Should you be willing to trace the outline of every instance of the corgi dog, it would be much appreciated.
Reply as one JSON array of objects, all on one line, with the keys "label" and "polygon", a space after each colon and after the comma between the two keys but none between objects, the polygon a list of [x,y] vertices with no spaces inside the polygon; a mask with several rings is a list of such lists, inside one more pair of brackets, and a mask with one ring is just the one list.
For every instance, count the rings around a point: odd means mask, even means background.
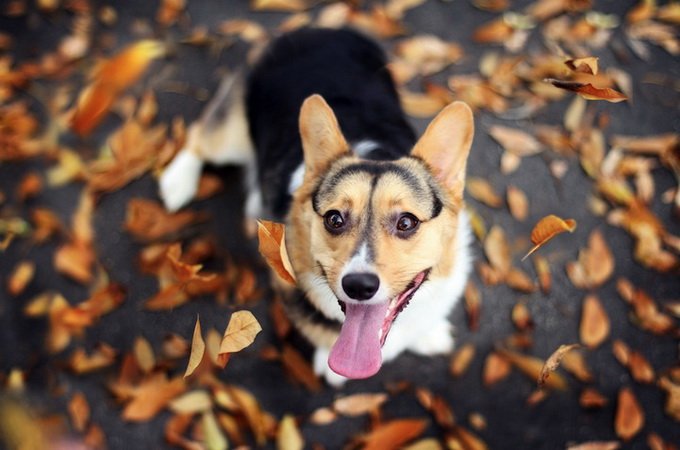
[{"label": "corgi dog", "polygon": [[285,292],[284,306],[295,327],[315,346],[314,369],[332,385],[375,375],[383,363],[408,350],[424,356],[451,352],[454,343],[449,315],[462,294],[471,268],[470,229],[463,202],[466,164],[474,133],[473,115],[466,103],[454,102],[438,113],[418,140],[404,115],[383,51],[376,43],[356,31],[306,28],[278,37],[262,54],[239,88],[238,81],[225,82],[213,103],[189,133],[187,145],[163,173],[160,182],[161,196],[170,210],[179,208],[194,195],[202,163],[240,163],[248,167],[246,215],[254,217],[263,216],[286,223],[286,247],[297,283],[295,292]]}]

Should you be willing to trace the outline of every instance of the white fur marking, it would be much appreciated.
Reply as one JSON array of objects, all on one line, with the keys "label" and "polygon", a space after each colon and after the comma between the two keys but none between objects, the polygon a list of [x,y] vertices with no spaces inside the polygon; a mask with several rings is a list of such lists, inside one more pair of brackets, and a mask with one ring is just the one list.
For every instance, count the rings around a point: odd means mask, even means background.
[{"label": "white fur marking", "polygon": [[[349,297],[344,291],[342,287],[342,280],[345,275],[352,273],[373,273],[378,275],[374,265],[369,259],[369,251],[367,243],[363,242],[360,246],[358,251],[354,255],[346,264],[342,271],[337,283],[336,291],[340,300],[346,303],[357,303],[357,301]],[[380,283],[378,291],[369,299],[361,301],[362,304],[379,304],[390,300],[390,291],[389,287],[383,279],[380,279]]]},{"label": "white fur marking", "polygon": [[159,182],[160,196],[164,203],[167,210],[171,212],[175,212],[192,200],[197,191],[203,163],[202,159],[191,151],[183,148],[165,169],[161,175]]},{"label": "white fur marking", "polygon": [[372,151],[380,147],[380,145],[375,141],[368,139],[362,140],[353,145],[353,151],[358,157],[364,158]]}]

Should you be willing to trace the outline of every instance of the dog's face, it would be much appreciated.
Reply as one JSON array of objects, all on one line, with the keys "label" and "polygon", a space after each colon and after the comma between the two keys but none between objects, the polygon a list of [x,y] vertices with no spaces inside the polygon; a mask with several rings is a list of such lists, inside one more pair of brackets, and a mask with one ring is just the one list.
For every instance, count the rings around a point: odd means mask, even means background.
[{"label": "dog's face", "polygon": [[331,351],[328,364],[337,373],[352,378],[362,378],[375,374],[382,364],[380,350],[396,317],[422,285],[432,278],[449,276],[455,268],[455,239],[464,186],[466,162],[473,134],[472,112],[464,103],[455,103],[444,109],[432,122],[409,156],[395,161],[366,161],[353,156],[332,111],[321,97],[313,96],[305,101],[299,116],[305,163],[304,184],[295,192],[289,220],[288,251],[300,287],[314,304],[327,315],[344,321],[341,332]]}]

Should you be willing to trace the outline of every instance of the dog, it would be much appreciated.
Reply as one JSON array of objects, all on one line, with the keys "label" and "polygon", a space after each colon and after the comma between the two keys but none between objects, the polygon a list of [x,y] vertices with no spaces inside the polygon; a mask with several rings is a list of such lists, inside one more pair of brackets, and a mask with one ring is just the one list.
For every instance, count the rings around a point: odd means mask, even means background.
[{"label": "dog", "polygon": [[470,229],[463,201],[466,165],[474,133],[473,115],[468,105],[457,101],[444,108],[431,122],[418,141],[403,112],[384,52],[375,42],[356,31],[306,28],[283,35],[268,46],[248,74],[227,80],[199,122],[190,128],[186,146],[160,177],[161,196],[169,209],[176,210],[193,197],[203,162],[244,164],[247,168],[246,216],[265,216],[286,223],[286,247],[297,282],[297,291],[285,294],[284,307],[295,326],[314,346],[313,368],[332,385],[340,385],[348,379],[367,378],[377,373],[383,364],[407,350],[424,356],[451,352],[454,343],[449,315],[461,296],[471,268]]}]

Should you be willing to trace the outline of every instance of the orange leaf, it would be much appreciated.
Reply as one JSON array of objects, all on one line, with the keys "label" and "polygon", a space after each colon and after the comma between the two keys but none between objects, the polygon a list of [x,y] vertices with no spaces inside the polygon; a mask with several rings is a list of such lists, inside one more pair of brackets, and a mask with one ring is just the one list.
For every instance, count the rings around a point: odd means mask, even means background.
[{"label": "orange leaf", "polygon": [[644,414],[632,390],[627,387],[623,387],[619,392],[615,420],[615,431],[618,437],[626,441],[632,439],[642,428],[644,424]]},{"label": "orange leaf", "polygon": [[427,425],[427,421],[420,419],[398,419],[383,423],[363,438],[364,445],[363,450],[395,450],[402,447],[402,445],[422,434]]},{"label": "orange leaf", "polygon": [[177,233],[187,226],[206,219],[205,214],[195,212],[187,210],[174,213],[169,213],[158,203],[154,201],[140,198],[133,198],[128,202],[125,223],[125,229],[138,239],[151,241],[167,237]]},{"label": "orange leaf", "polygon": [[584,57],[582,58],[578,58],[572,59],[565,61],[565,65],[570,69],[575,72],[584,73],[593,75],[597,75],[598,71],[598,57]]},{"label": "orange leaf", "polygon": [[350,417],[355,417],[378,411],[382,404],[388,400],[387,394],[383,393],[358,393],[336,399],[333,403],[333,410],[338,413]]},{"label": "orange leaf", "polygon": [[501,207],[503,203],[502,198],[497,194],[492,186],[485,179],[477,177],[468,177],[466,181],[466,188],[468,192],[472,197],[488,206],[495,208]]},{"label": "orange leaf", "polygon": [[492,352],[487,357],[484,364],[483,373],[482,377],[484,385],[488,387],[500,381],[509,375],[511,368],[511,366],[508,360],[494,352]]},{"label": "orange leaf", "polygon": [[[535,357],[525,355],[505,349],[499,349],[498,352],[509,361],[518,369],[533,380],[539,380],[545,363],[542,359]],[[564,390],[567,388],[567,384],[564,378],[559,373],[553,373],[550,377],[545,380],[545,386],[555,389]]]},{"label": "orange leaf", "polygon": [[574,92],[587,100],[604,100],[615,103],[627,100],[629,98],[622,93],[610,88],[595,88],[592,84],[552,79],[546,79],[545,81],[550,83],[554,86],[563,89]]},{"label": "orange leaf", "polygon": [[255,317],[250,311],[242,310],[233,313],[226,329],[220,345],[219,354],[230,353],[234,353],[239,351],[252,344],[256,336],[262,329],[259,323]]},{"label": "orange leaf", "polygon": [[489,232],[484,242],[484,251],[489,261],[494,268],[501,272],[502,275],[506,275],[511,269],[512,263],[509,246],[503,230],[500,226],[494,225]]},{"label": "orange leaf", "polygon": [[274,222],[258,220],[258,229],[259,251],[272,270],[283,280],[293,285],[295,284],[295,277],[288,256],[285,244],[285,225]]},{"label": "orange leaf", "polygon": [[596,348],[609,335],[610,327],[610,322],[606,312],[597,297],[593,295],[589,295],[584,299],[582,315],[580,326],[580,338],[583,343],[590,348]]},{"label": "orange leaf", "polygon": [[296,350],[291,345],[285,344],[281,356],[281,361],[288,373],[297,381],[306,387],[309,391],[316,392],[322,388],[321,383],[307,360]]},{"label": "orange leaf", "polygon": [[572,219],[567,219],[565,220],[555,215],[548,215],[540,220],[533,228],[531,234],[531,240],[535,246],[521,259],[524,260],[542,246],[557,235],[567,231],[571,233],[576,229],[576,221]]},{"label": "orange leaf", "polygon": [[571,281],[577,288],[586,289],[597,287],[604,283],[612,275],[615,265],[615,260],[602,234],[598,229],[591,233],[588,243],[588,247],[580,251],[578,261],[567,263],[566,268],[567,273]]},{"label": "orange leaf", "polygon": [[168,380],[164,373],[157,373],[144,380],[141,384],[133,389],[132,394],[133,398],[125,407],[122,414],[123,419],[127,421],[138,422],[148,421],[154,417],[173,399],[185,391],[187,386],[182,378],[176,378]]},{"label": "orange leaf", "polygon": [[8,291],[12,296],[16,296],[22,293],[27,286],[31,281],[35,273],[35,264],[30,261],[21,261],[14,269],[8,279]]},{"label": "orange leaf", "polygon": [[459,377],[464,374],[472,361],[475,355],[475,346],[471,343],[467,343],[458,350],[454,355],[451,361],[450,366],[450,371],[454,377]]}]

